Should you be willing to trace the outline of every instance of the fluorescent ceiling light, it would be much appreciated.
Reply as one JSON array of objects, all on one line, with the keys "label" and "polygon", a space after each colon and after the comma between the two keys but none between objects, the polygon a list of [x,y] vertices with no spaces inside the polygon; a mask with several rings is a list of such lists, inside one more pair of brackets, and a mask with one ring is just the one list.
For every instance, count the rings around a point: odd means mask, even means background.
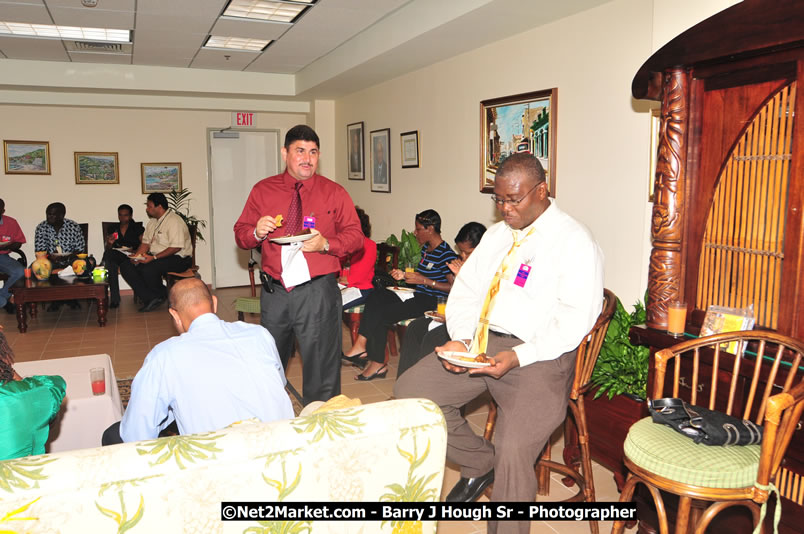
[{"label": "fluorescent ceiling light", "polygon": [[267,40],[233,37],[210,36],[203,48],[232,49],[250,51],[262,51],[272,40]]},{"label": "fluorescent ceiling light", "polygon": [[279,22],[291,22],[302,12],[308,7],[314,3],[314,0],[279,1],[266,0],[231,0],[223,14],[227,16]]},{"label": "fluorescent ceiling light", "polygon": [[126,30],[50,25],[0,21],[0,34],[20,36],[83,40],[118,42],[130,42],[130,30]]}]

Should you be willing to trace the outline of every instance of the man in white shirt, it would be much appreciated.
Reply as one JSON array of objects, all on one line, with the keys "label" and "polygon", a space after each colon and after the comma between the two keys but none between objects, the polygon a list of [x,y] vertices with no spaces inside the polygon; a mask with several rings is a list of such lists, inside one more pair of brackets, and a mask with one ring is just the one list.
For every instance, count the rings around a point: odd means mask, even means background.
[{"label": "man in white shirt", "polygon": [[[601,312],[603,292],[603,255],[587,228],[563,212],[549,199],[544,171],[537,159],[526,153],[511,155],[497,170],[493,199],[504,219],[490,228],[459,272],[449,296],[446,312],[447,327],[451,340],[435,351],[485,352],[491,363],[489,367],[467,370],[429,354],[398,379],[394,391],[397,398],[424,397],[436,401],[445,415],[448,431],[448,459],[461,466],[461,478],[445,500],[457,502],[473,502],[493,480],[492,501],[533,501],[538,487],[533,467],[553,430],[565,419],[568,397],[574,374],[576,349]],[[460,412],[461,407],[487,390],[499,406],[494,445],[475,434]],[[529,522],[489,522],[489,532],[528,532]]]},{"label": "man in white shirt", "polygon": [[216,317],[217,301],[201,279],[185,279],[174,284],[169,295],[169,311],[179,335],[156,345],[148,355],[133,382],[130,401],[122,420],[106,429],[102,441],[104,445],[155,438],[175,419],[180,435],[214,431],[236,422],[254,417],[265,422],[293,417],[292,405],[284,386],[286,381],[274,340],[265,328],[241,322],[229,323]]}]

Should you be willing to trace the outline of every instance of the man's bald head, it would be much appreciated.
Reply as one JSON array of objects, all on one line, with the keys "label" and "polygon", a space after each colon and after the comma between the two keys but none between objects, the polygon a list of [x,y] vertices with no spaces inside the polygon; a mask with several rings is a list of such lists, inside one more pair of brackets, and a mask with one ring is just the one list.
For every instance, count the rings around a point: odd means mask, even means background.
[{"label": "man's bald head", "polygon": [[173,316],[177,329],[182,333],[186,331],[194,319],[203,314],[216,312],[217,300],[210,292],[208,286],[199,278],[189,278],[178,282],[173,285],[169,293],[169,312]]}]

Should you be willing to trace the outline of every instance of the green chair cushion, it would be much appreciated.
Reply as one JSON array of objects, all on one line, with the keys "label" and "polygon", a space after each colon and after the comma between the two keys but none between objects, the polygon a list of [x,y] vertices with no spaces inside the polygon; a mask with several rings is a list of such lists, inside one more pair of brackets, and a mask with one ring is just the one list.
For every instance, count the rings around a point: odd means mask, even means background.
[{"label": "green chair cushion", "polygon": [[259,314],[261,310],[260,303],[260,297],[238,297],[235,302],[235,310],[239,312],[248,313],[252,313]]},{"label": "green chair cushion", "polygon": [[640,467],[662,477],[678,482],[702,487],[732,489],[752,486],[756,479],[761,449],[760,445],[724,447],[695,444],[692,439],[684,436],[667,426],[655,423],[648,417],[632,425],[625,440],[624,449],[625,456]]},{"label": "green chair cushion", "polygon": [[359,305],[350,307],[343,311],[346,313],[363,313],[365,306],[365,304],[361,304]]}]

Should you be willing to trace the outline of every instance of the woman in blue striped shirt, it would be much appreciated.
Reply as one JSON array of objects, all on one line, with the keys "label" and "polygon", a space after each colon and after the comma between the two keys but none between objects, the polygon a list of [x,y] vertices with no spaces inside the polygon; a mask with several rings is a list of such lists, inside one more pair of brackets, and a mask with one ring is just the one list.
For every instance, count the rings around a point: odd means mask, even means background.
[{"label": "woman in blue striped shirt", "polygon": [[436,211],[429,209],[416,215],[414,235],[422,247],[421,258],[414,272],[404,272],[398,269],[391,270],[391,276],[398,281],[404,280],[407,285],[414,288],[412,295],[388,290],[374,291],[366,302],[361,321],[358,337],[348,354],[342,355],[345,359],[364,369],[363,373],[355,377],[356,380],[371,380],[375,378],[384,378],[387,374],[387,366],[384,362],[386,341],[389,328],[399,321],[420,316],[426,311],[436,310],[438,297],[446,298],[455,278],[447,264],[458,257],[441,236],[441,218]]}]

